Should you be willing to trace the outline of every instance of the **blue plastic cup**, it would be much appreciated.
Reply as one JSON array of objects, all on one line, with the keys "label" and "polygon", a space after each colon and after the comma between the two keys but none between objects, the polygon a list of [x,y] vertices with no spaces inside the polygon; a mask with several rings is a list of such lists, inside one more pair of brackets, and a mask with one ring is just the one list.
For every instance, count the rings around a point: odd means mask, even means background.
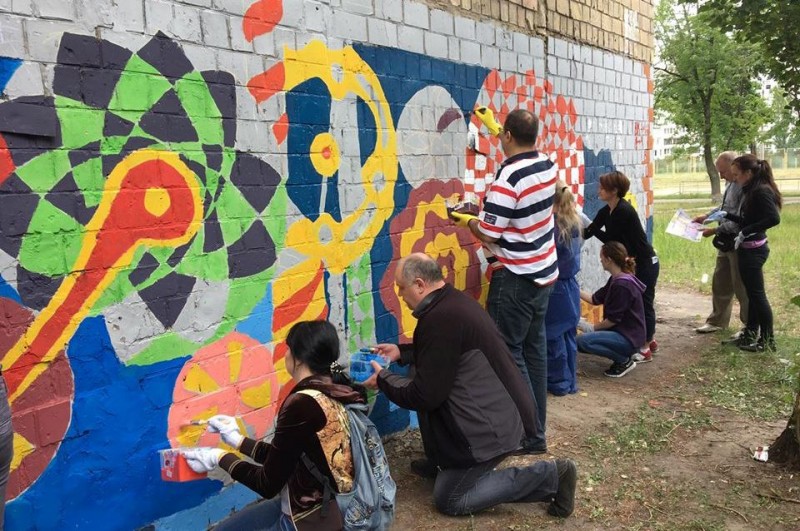
[{"label": "blue plastic cup", "polygon": [[363,349],[351,355],[350,362],[350,375],[354,382],[363,382],[374,374],[374,370],[371,364],[372,360],[376,362],[385,368],[388,366],[388,361],[380,355],[372,352],[368,349]]}]

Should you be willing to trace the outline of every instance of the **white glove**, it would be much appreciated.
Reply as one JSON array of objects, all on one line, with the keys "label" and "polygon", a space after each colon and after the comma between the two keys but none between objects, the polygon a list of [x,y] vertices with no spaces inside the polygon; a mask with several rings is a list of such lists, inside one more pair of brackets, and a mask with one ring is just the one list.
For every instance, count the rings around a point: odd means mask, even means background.
[{"label": "white glove", "polygon": [[746,237],[743,233],[744,232],[739,232],[736,237],[734,241],[734,248],[737,250],[744,241]]},{"label": "white glove", "polygon": [[236,418],[228,415],[215,415],[207,420],[208,424],[208,431],[212,433],[219,433],[222,439],[225,443],[238,450],[241,444],[244,439],[244,435],[240,432]]},{"label": "white glove", "polygon": [[703,224],[708,224],[714,222],[721,222],[725,220],[727,215],[727,212],[723,210],[717,210],[708,216],[703,222]]},{"label": "white glove", "polygon": [[206,447],[199,447],[182,450],[182,453],[186,459],[189,466],[197,473],[205,473],[214,470],[218,465],[221,458],[226,452],[222,449]]},{"label": "white glove", "polygon": [[585,320],[586,319],[581,318],[577,326],[578,330],[579,330],[584,333],[589,333],[594,332],[594,325]]}]

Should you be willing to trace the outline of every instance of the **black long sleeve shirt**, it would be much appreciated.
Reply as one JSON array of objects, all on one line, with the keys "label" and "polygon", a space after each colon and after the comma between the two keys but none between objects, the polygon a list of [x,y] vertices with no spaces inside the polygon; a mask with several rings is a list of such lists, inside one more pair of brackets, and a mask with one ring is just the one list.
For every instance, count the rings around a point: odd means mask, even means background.
[{"label": "black long sleeve shirt", "polygon": [[629,255],[635,258],[637,264],[650,264],[655,253],[648,240],[637,213],[631,204],[625,200],[620,200],[612,212],[608,204],[598,211],[593,221],[584,231],[584,239],[588,239],[594,236],[604,243],[615,241],[622,243],[625,247]]},{"label": "black long sleeve shirt", "polygon": [[725,217],[739,223],[741,232],[745,235],[745,241],[758,241],[766,238],[766,231],[780,223],[780,211],[775,193],[770,187],[762,185],[756,185],[751,182],[742,187],[743,196],[740,214],[728,213]]}]

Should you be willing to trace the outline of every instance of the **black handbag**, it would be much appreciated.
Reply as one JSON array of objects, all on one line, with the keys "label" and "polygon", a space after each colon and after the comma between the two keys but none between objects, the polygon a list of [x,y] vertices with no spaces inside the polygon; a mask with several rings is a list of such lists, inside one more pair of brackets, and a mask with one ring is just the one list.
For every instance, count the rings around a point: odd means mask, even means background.
[{"label": "black handbag", "polygon": [[717,233],[712,240],[712,245],[717,249],[722,252],[729,252],[734,251],[735,247],[735,240],[736,236],[734,234],[726,233]]}]

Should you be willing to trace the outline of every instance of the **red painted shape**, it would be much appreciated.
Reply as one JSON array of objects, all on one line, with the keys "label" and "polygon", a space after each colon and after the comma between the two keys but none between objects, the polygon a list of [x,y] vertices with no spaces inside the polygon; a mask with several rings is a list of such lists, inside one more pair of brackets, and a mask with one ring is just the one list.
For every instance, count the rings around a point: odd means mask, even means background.
[{"label": "red painted shape", "polygon": [[283,144],[283,143],[288,135],[289,124],[288,120],[288,116],[285,112],[273,126],[273,133],[279,145]]},{"label": "red painted shape", "polygon": [[563,116],[567,113],[568,108],[566,99],[561,95],[559,94],[556,99],[556,106],[557,112]]},{"label": "red painted shape", "polygon": [[7,178],[12,174],[15,169],[15,167],[6,143],[2,135],[0,133],[0,185],[2,185]]},{"label": "red painted shape", "polygon": [[501,83],[501,79],[499,73],[494,69],[487,77],[484,83],[484,85],[490,97],[491,98]]},{"label": "red painted shape", "polygon": [[312,300],[323,278],[324,270],[323,265],[321,261],[314,277],[306,286],[299,289],[290,297],[284,302],[275,308],[273,319],[273,331],[279,330],[301,318],[309,304]]},{"label": "red painted shape", "polygon": [[322,153],[323,158],[328,159],[332,158],[331,157],[331,149],[329,146],[325,146],[327,147],[323,148]]},{"label": "red painted shape", "polygon": [[[15,392],[31,368],[42,359],[70,322],[80,311],[85,301],[101,284],[118,261],[143,239],[167,240],[177,238],[185,234],[194,218],[194,198],[183,176],[167,162],[157,159],[146,161],[133,167],[122,180],[119,192],[113,200],[106,218],[97,233],[97,237],[81,273],[77,276],[73,287],[18,360],[13,363],[5,375],[10,395]],[[152,215],[145,207],[145,195],[148,188],[162,188],[168,191],[171,207],[160,216]]]},{"label": "red painted shape", "polygon": [[257,103],[260,103],[272,97],[274,94],[283,90],[285,81],[285,70],[283,62],[276,64],[264,72],[254,77],[248,82],[247,87]]},{"label": "red painted shape", "polygon": [[282,19],[283,13],[283,0],[259,0],[252,4],[245,13],[242,25],[243,32],[247,41],[251,42],[255,37],[272,31],[277,23]]},{"label": "red painted shape", "polygon": [[[71,404],[73,392],[73,379],[71,369],[63,350],[49,365],[46,371],[32,383],[30,387],[11,404],[14,430],[33,446],[33,451],[23,457],[19,467],[10,473],[7,491],[7,500],[12,500],[34,483],[49,464],[57,450],[68,428],[71,416]],[[32,312],[8,298],[0,297],[0,314],[6,317],[0,327],[0,352],[7,352],[17,341],[34,320],[34,316]],[[8,377],[9,373],[4,373],[3,377]]]}]

